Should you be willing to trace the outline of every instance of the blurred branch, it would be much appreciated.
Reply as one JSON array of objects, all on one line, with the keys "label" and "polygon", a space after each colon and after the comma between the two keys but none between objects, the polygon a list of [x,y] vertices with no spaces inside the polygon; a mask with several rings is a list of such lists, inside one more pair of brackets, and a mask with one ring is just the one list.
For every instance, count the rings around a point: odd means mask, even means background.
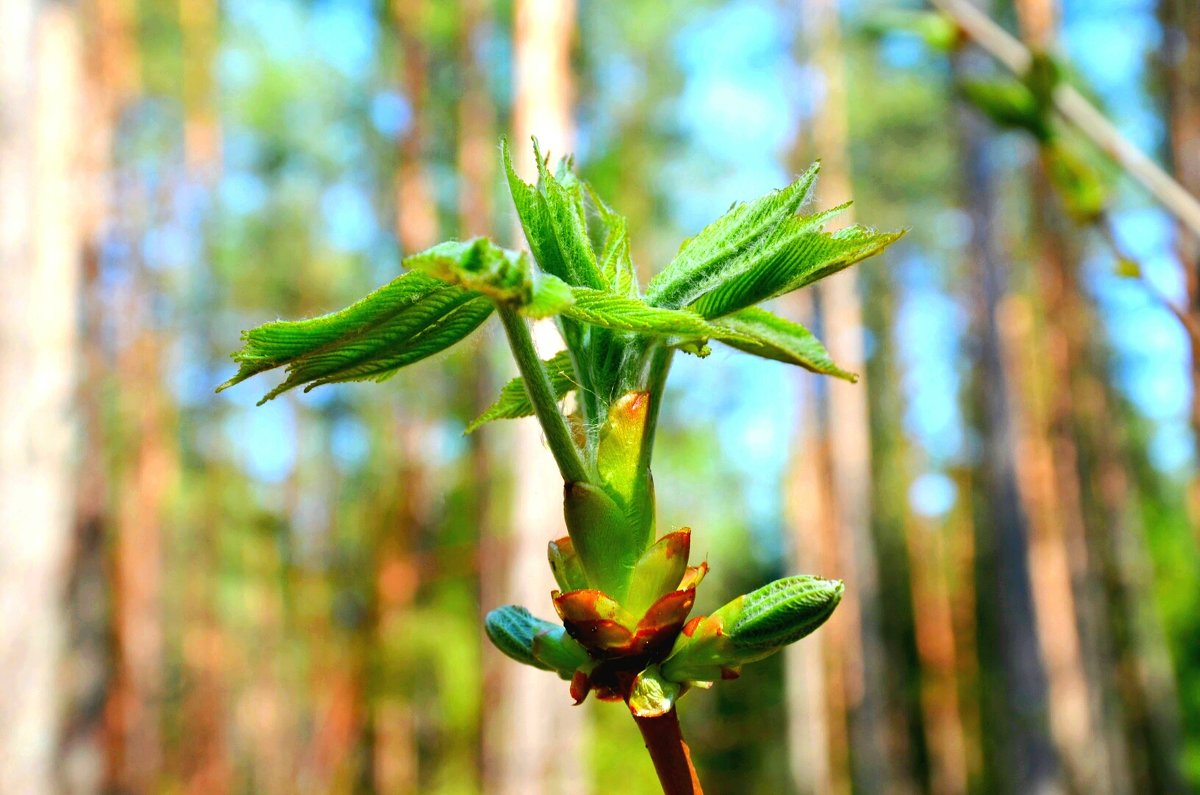
[{"label": "blurred branch", "polygon": [[[1200,238],[1200,202],[1163,169],[1129,140],[1075,88],[1062,83],[1054,89],[1053,98],[1055,109],[1135,179],[1196,236]],[[1019,76],[1026,73],[1032,61],[1030,50],[967,0],[929,0],[932,5],[953,20],[964,34]]]},{"label": "blurred branch", "polygon": [[1147,278],[1141,265],[1137,259],[1128,253],[1117,235],[1115,222],[1109,212],[1105,211],[1093,224],[1112,250],[1118,259],[1131,263],[1136,267],[1137,273],[1136,278],[1157,302],[1178,320],[1192,340],[1200,342],[1200,323],[1175,301]]}]

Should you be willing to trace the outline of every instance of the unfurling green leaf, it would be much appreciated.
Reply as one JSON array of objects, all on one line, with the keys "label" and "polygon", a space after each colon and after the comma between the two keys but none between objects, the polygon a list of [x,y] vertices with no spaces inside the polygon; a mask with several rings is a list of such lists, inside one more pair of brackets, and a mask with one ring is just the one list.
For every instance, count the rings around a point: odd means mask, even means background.
[{"label": "unfurling green leaf", "polygon": [[507,141],[502,141],[502,156],[512,198],[530,249],[542,270],[574,286],[585,286],[599,289],[605,286],[589,237],[583,197],[584,188],[564,164],[557,176],[551,174],[545,164],[535,138],[533,146],[539,174],[537,187],[527,184],[516,174]]},{"label": "unfurling green leaf", "polygon": [[818,166],[813,166],[793,185],[746,205],[739,205],[684,244],[676,258],[650,284],[647,301],[656,306],[672,308],[687,307],[706,318],[717,318],[800,288],[881,251],[900,235],[884,234],[856,226],[829,233],[822,225],[849,205],[808,216],[796,215],[814,184]]},{"label": "unfurling green leaf", "polygon": [[570,679],[576,668],[587,663],[589,658],[583,647],[567,635],[563,627],[533,616],[525,607],[514,605],[508,605],[490,611],[485,618],[485,630],[489,638],[498,649],[514,660],[544,670],[556,671],[563,679]]},{"label": "unfurling green leaf", "polygon": [[663,715],[670,711],[682,690],[680,684],[667,680],[656,666],[651,666],[639,673],[633,684],[628,702],[631,712],[637,717],[655,717]]},{"label": "unfurling green leaf", "polygon": [[841,581],[802,575],[778,580],[745,595],[718,610],[713,617],[720,617],[734,646],[743,651],[772,651],[794,642],[811,633],[829,618],[841,599],[844,587]]},{"label": "unfurling green leaf", "polygon": [[791,218],[781,224],[771,242],[746,252],[711,289],[691,303],[690,308],[707,318],[716,318],[796,290],[831,275],[879,252],[899,237],[903,233],[881,233],[859,226],[852,226],[830,233],[821,228],[822,221],[844,208],[836,208],[821,215]]},{"label": "unfurling green leaf", "polygon": [[525,608],[517,605],[507,605],[490,611],[485,618],[485,631],[496,648],[511,658],[521,663],[545,670],[552,670],[551,666],[538,660],[533,653],[533,642],[537,634],[544,631],[562,628],[534,616]]},{"label": "unfurling green leaf", "polygon": [[624,603],[632,614],[641,615],[653,604],[663,596],[679,587],[687,570],[690,551],[691,529],[686,528],[666,535],[651,545],[636,563],[631,580],[631,585]]},{"label": "unfurling green leaf", "polygon": [[[466,427],[466,433],[470,433],[484,424],[493,420],[519,418],[533,415],[534,411],[522,378],[518,376],[507,383],[502,389],[496,401]],[[569,352],[564,350],[543,363],[550,380],[556,399],[560,400],[577,388],[574,371]]]},{"label": "unfurling green leaf", "polygon": [[1024,130],[1043,142],[1049,141],[1053,134],[1048,108],[1040,102],[1038,96],[1024,83],[1013,78],[983,80],[963,80],[959,88],[967,100],[1000,127]]},{"label": "unfurling green leaf", "polygon": [[662,665],[663,675],[675,682],[710,682],[734,674],[740,665],[764,658],[811,633],[827,620],[840,601],[843,591],[842,582],[804,575],[779,580],[732,601],[708,617],[693,620],[678,638],[670,655]]},{"label": "unfurling green leaf", "polygon": [[424,273],[407,273],[341,311],[303,321],[276,321],[242,333],[244,347],[232,356],[239,365],[238,373],[218,388],[218,392],[259,373],[285,365],[288,375],[285,381],[262,399],[259,405],[296,386],[306,385],[306,390],[322,384],[348,381],[385,380],[401,368],[442,351],[467,336],[490,315],[494,306],[480,294],[447,284]]},{"label": "unfurling green leaf", "polygon": [[535,318],[548,317],[558,313],[573,300],[568,285],[556,277],[536,271],[526,254],[501,248],[484,238],[476,238],[468,241],[448,241],[406,258],[403,265],[413,270],[424,272],[439,279],[485,295],[494,301],[519,307],[524,314]]},{"label": "unfurling green leaf", "polygon": [[599,263],[602,275],[612,291],[630,297],[637,297],[640,293],[636,271],[631,259],[626,219],[608,206],[591,188],[585,184],[585,206],[593,210],[588,219],[593,217],[599,222],[599,228],[593,235],[594,242],[598,242]]},{"label": "unfurling green leaf", "polygon": [[727,329],[723,330],[689,309],[668,309],[652,306],[639,299],[626,297],[611,292],[584,288],[572,288],[574,302],[560,311],[563,316],[585,323],[609,329],[650,335],[701,339],[731,332]]},{"label": "unfurling green leaf", "polygon": [[715,321],[717,325],[731,329],[743,338],[750,338],[754,342],[747,343],[737,338],[726,339],[720,336],[715,337],[741,351],[761,357],[799,366],[817,373],[834,376],[853,382],[857,380],[857,376],[838,367],[831,359],[823,344],[804,326],[782,318],[758,307],[749,307]]},{"label": "unfurling green leaf", "polygon": [[712,288],[745,251],[762,246],[786,219],[794,217],[809,195],[820,167],[815,163],[792,185],[749,203],[735,205],[731,210],[684,243],[675,258],[650,283],[647,290],[648,301],[657,306],[676,308],[685,306]]}]

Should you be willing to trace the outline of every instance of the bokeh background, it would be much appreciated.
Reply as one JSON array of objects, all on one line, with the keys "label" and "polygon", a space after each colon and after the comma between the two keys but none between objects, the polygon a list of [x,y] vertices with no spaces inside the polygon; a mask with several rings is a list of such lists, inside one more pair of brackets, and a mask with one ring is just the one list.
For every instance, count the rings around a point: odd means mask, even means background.
[{"label": "bokeh background", "polygon": [[[581,173],[630,220],[635,261],[648,278],[684,239],[731,205],[784,185],[813,159],[822,158],[821,206],[853,198],[856,221],[909,233],[884,254],[779,308],[820,331],[841,363],[865,375],[854,387],[720,349],[707,359],[677,358],[657,450],[660,527],[694,527],[694,555],[711,564],[698,612],[771,579],[798,570],[845,578],[849,595],[827,626],[790,650],[680,704],[700,775],[712,793],[1176,793],[1200,788],[1200,559],[1196,518],[1196,367],[1186,321],[1199,317],[1195,248],[1165,211],[1077,134],[1067,134],[1107,191],[1100,222],[1079,223],[1067,213],[1029,134],[999,128],[962,100],[959,82],[1004,72],[970,44],[947,52],[893,1],[370,0],[0,0],[0,793],[657,793],[636,729],[619,703],[571,707],[564,683],[500,657],[480,631],[485,610],[516,598],[551,616],[543,545],[562,531],[556,474],[531,419],[462,431],[514,371],[495,328],[382,384],[332,386],[254,406],[269,380],[214,395],[244,327],[338,309],[398,273],[402,257],[445,238],[484,234],[519,246],[497,166],[499,136],[573,153]],[[989,4],[993,18],[1034,45],[1059,52],[1075,80],[1132,141],[1200,190],[1200,6],[1191,0],[1020,0]]]}]

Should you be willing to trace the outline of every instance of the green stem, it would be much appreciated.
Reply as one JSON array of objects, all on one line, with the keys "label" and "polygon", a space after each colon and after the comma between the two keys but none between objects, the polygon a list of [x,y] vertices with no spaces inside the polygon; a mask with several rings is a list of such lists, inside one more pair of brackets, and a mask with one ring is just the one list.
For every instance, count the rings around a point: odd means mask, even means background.
[{"label": "green stem", "polygon": [[662,344],[652,353],[648,373],[648,387],[650,398],[640,451],[638,471],[648,471],[651,461],[656,432],[657,421],[674,350]]},{"label": "green stem", "polygon": [[536,350],[527,324],[514,308],[499,304],[498,312],[506,333],[513,355],[523,379],[536,415],[543,429],[547,443],[554,457],[564,481],[568,483],[589,482],[587,471],[564,418],[558,407],[548,375]]}]

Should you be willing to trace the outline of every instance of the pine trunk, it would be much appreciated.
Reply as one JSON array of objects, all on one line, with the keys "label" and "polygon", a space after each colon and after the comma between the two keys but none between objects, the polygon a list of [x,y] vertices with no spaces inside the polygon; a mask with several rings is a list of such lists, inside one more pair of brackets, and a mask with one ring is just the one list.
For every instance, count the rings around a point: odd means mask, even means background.
[{"label": "pine trunk", "polygon": [[60,658],[67,626],[62,604],[66,595],[74,494],[73,421],[77,347],[77,310],[81,249],[75,196],[82,97],[82,52],[75,13],[71,6],[10,0],[0,4],[0,273],[0,300],[5,308],[0,319],[0,486],[0,678],[6,683],[0,693],[0,792],[41,793],[57,791],[60,730]]}]

